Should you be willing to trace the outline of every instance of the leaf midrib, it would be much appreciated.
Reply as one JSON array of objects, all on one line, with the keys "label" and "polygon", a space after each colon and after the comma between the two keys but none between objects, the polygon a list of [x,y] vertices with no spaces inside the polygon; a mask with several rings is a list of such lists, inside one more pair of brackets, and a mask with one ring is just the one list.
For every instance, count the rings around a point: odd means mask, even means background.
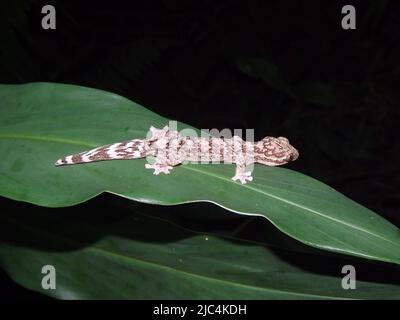
[{"label": "leaf midrib", "polygon": [[0,139],[17,139],[26,140],[43,141],[68,144],[77,145],[85,147],[96,147],[96,145],[95,144],[85,143],[85,142],[62,138],[56,137],[41,136],[35,135],[36,136],[21,134],[0,134]]}]

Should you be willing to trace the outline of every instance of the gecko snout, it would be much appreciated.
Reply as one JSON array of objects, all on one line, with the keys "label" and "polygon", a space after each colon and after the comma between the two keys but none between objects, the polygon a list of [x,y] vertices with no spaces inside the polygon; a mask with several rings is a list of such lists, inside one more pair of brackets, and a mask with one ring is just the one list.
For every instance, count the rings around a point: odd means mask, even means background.
[{"label": "gecko snout", "polygon": [[291,147],[290,160],[288,161],[296,161],[294,160],[298,159],[299,155],[299,152],[293,147]]},{"label": "gecko snout", "polygon": [[299,153],[297,149],[292,146],[287,138],[283,137],[278,137],[279,145],[285,149],[287,154],[287,162],[294,161],[299,157]]}]

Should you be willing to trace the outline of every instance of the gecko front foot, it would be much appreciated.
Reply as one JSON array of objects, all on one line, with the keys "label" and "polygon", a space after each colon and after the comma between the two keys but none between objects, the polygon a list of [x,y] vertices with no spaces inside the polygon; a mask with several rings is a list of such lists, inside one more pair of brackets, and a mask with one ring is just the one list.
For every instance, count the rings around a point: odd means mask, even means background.
[{"label": "gecko front foot", "polygon": [[157,175],[162,172],[162,173],[169,174],[171,169],[174,167],[168,165],[159,163],[154,163],[156,164],[145,164],[145,168],[148,169],[154,169],[153,175]]},{"label": "gecko front foot", "polygon": [[250,171],[246,171],[248,172],[238,173],[233,177],[232,178],[233,181],[239,180],[241,183],[242,184],[246,184],[248,180],[249,181],[252,181],[253,179],[253,178]]}]

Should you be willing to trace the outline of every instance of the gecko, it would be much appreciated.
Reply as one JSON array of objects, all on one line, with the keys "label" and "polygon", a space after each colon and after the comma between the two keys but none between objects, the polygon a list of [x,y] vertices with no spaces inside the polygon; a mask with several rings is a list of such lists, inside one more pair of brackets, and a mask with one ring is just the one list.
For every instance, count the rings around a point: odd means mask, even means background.
[{"label": "gecko", "polygon": [[102,146],[76,154],[63,157],[56,161],[55,166],[69,165],[107,160],[123,160],[145,158],[149,156],[155,159],[154,163],[146,163],[144,168],[154,170],[155,176],[161,173],[169,174],[173,167],[186,162],[205,163],[228,163],[236,165],[236,170],[232,180],[243,184],[253,180],[251,172],[245,169],[250,165],[256,163],[268,166],[279,166],[295,160],[299,157],[299,152],[290,144],[288,139],[284,137],[272,137],[268,136],[257,142],[244,141],[239,136],[234,136],[230,139],[213,137],[204,137],[182,136],[178,131],[170,130],[168,126],[160,129],[151,126],[149,130],[150,137],[145,139],[134,139]]}]

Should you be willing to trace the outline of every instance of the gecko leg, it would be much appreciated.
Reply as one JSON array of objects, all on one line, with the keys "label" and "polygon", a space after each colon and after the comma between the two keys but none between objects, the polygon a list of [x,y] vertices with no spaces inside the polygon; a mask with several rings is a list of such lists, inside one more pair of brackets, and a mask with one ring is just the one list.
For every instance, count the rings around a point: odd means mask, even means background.
[{"label": "gecko leg", "polygon": [[249,181],[253,181],[253,177],[251,175],[251,171],[247,171],[246,173],[246,166],[244,165],[239,164],[236,166],[236,170],[234,178],[233,176],[232,179],[234,181],[238,180],[242,183],[240,184],[246,184],[248,180]]},{"label": "gecko leg", "polygon": [[154,169],[153,175],[159,175],[161,172],[167,174],[169,174],[173,167],[163,163],[157,162],[153,163],[155,164],[145,164],[145,168],[148,169]]}]

